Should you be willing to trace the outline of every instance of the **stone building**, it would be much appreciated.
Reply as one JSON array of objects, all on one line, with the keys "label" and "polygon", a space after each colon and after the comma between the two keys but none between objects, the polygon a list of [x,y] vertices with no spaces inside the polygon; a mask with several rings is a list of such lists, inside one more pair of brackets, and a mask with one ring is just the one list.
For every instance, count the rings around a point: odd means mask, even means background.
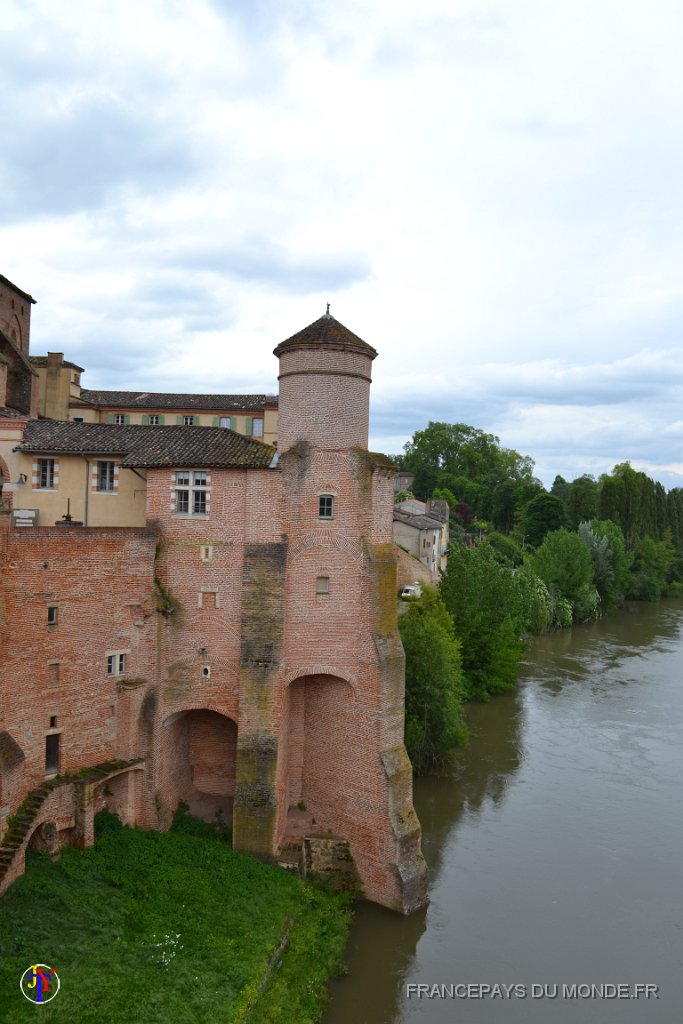
[{"label": "stone building", "polygon": [[[92,843],[93,813],[105,805],[131,824],[166,829],[180,800],[204,818],[219,813],[232,824],[235,849],[280,862],[335,844],[348,846],[366,897],[406,913],[426,901],[426,874],[412,798],[412,772],[403,743],[404,656],[396,626],[396,562],[392,543],[393,463],[367,450],[370,371],[377,352],[328,314],[275,348],[280,368],[278,448],[222,428],[133,426],[33,420],[0,413],[0,433],[12,435],[12,455],[26,464],[25,483],[14,486],[0,518],[0,660],[0,890],[21,873],[26,846]],[[9,506],[41,490],[48,473],[53,493],[72,498],[81,526],[44,516],[37,527],[19,528]],[[94,502],[120,501],[124,478],[138,481],[145,511],[134,525],[96,524]]]}]

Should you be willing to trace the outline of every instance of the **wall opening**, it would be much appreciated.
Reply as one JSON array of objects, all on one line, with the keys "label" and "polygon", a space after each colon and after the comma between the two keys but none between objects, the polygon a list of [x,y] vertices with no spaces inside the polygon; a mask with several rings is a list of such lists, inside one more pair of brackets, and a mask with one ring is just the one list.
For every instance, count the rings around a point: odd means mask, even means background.
[{"label": "wall opening", "polygon": [[231,826],[235,787],[237,725],[233,720],[216,712],[202,709],[184,712],[171,716],[165,723],[162,732],[162,789],[165,801],[174,810],[180,802],[188,803],[190,814],[207,821],[220,821]]},{"label": "wall opening", "polygon": [[362,764],[362,724],[358,717],[358,709],[351,685],[335,676],[320,675],[300,678],[288,687],[287,787],[288,817],[286,828],[288,833],[345,832],[352,818],[355,798],[362,795],[359,791],[358,766]]}]

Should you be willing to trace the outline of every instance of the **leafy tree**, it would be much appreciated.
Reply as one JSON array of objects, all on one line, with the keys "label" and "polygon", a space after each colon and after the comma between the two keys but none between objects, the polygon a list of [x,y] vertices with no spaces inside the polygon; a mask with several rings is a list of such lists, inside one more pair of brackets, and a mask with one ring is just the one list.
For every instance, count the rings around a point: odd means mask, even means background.
[{"label": "leafy tree", "polygon": [[459,643],[454,637],[453,622],[441,598],[433,588],[425,587],[421,597],[409,605],[406,612],[399,617],[399,629],[406,656],[405,728],[406,746],[414,768],[418,773],[443,764],[448,760],[454,748],[466,740],[466,730],[462,715],[463,683]]},{"label": "leafy tree", "polygon": [[515,573],[500,563],[494,550],[488,542],[484,541],[471,548],[457,542],[450,546],[447,570],[441,580],[440,592],[453,619],[456,634],[462,645],[461,651],[466,698],[488,699],[489,695],[514,687],[519,664],[525,645],[520,638],[525,629],[527,613],[524,603],[524,593]]},{"label": "leafy tree", "polygon": [[530,568],[544,581],[553,600],[563,599],[571,605],[572,621],[582,621],[596,614],[599,603],[599,596],[593,582],[593,572],[591,556],[586,545],[577,534],[562,528],[546,535],[536,554],[529,559]]},{"label": "leafy tree", "polygon": [[413,488],[420,497],[425,498],[436,488],[447,488],[455,495],[472,506],[477,516],[490,519],[496,491],[506,481],[533,482],[533,461],[510,449],[501,448],[498,437],[462,423],[452,424],[431,421],[425,430],[417,431],[405,447],[404,467],[415,474]]},{"label": "leafy tree", "polygon": [[470,505],[466,502],[457,502],[454,511],[454,516],[456,520],[466,527],[472,523],[474,519],[474,511]]},{"label": "leafy tree", "polygon": [[561,499],[566,506],[569,497],[570,485],[559,473],[555,478],[550,493]]},{"label": "leafy tree", "polygon": [[510,568],[516,567],[522,564],[523,558],[522,551],[518,545],[512,538],[495,531],[493,531],[487,534],[487,541],[494,550],[501,564],[506,565]]},{"label": "leafy tree", "polygon": [[603,575],[596,574],[594,562],[595,584],[600,594],[603,607],[608,608],[613,608],[621,605],[631,585],[631,574],[630,569],[632,558],[626,551],[623,534],[619,526],[609,520],[599,520],[595,519],[590,522],[590,527],[594,535],[607,540],[611,555],[611,582]]},{"label": "leafy tree", "polygon": [[527,543],[534,547],[540,545],[547,533],[556,530],[564,524],[564,507],[562,501],[556,496],[545,492],[538,494],[525,505],[522,511],[520,519],[520,528]]},{"label": "leafy tree", "polygon": [[636,543],[633,555],[633,578],[630,591],[628,596],[636,599],[652,601],[660,599],[667,589],[669,571],[672,565],[674,557],[674,549],[669,539],[658,541],[649,536],[639,539]]},{"label": "leafy tree", "polygon": [[584,475],[577,478],[570,484],[566,503],[567,519],[567,524],[571,529],[576,530],[581,522],[588,522],[598,516],[599,486],[596,480],[591,475]]}]

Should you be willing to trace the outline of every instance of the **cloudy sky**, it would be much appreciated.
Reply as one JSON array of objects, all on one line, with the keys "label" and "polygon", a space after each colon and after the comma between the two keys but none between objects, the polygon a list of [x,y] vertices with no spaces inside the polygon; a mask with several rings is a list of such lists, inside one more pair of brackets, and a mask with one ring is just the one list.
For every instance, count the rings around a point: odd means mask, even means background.
[{"label": "cloudy sky", "polygon": [[213,391],[276,391],[275,345],[322,314],[329,300],[332,314],[379,350],[372,396],[371,447],[393,453],[430,419],[473,424],[534,459],[541,480],[603,472],[627,458],[669,486],[683,486],[683,4],[671,0],[266,0],[4,0],[0,38],[3,143],[0,155],[0,272],[35,296],[32,351],[60,351],[86,368],[85,387]]}]

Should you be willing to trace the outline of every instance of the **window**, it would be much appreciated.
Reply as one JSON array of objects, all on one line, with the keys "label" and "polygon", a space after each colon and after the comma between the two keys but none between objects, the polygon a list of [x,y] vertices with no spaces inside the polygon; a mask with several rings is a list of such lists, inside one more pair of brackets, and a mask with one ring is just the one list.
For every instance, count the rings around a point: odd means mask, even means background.
[{"label": "window", "polygon": [[207,496],[208,474],[204,471],[177,470],[175,475],[176,507],[176,513],[182,515],[207,515]]},{"label": "window", "polygon": [[38,472],[37,486],[41,489],[53,489],[55,480],[55,460],[51,458],[43,458],[37,460]]},{"label": "window", "polygon": [[328,494],[319,495],[319,518],[324,519],[333,519],[333,513],[334,499],[332,495]]},{"label": "window", "polygon": [[149,425],[155,426],[160,425],[160,419],[159,415],[155,414],[149,414],[148,421]]},{"label": "window", "polygon": [[115,489],[115,463],[109,460],[103,461],[97,461],[97,490],[101,492],[113,492]]},{"label": "window", "polygon": [[329,594],[329,577],[323,576],[318,576],[316,583],[316,594]]},{"label": "window", "polygon": [[231,425],[231,421],[230,417],[220,417],[219,424],[221,428],[229,429]]},{"label": "window", "polygon": [[57,727],[57,717],[57,715],[50,716],[50,729],[53,729]]},{"label": "window", "polygon": [[45,735],[45,773],[57,773],[59,770],[59,758],[60,734]]},{"label": "window", "polygon": [[126,654],[122,652],[118,652],[107,655],[107,674],[110,676],[117,676],[125,674],[126,658]]},{"label": "window", "polygon": [[262,437],[263,435],[264,428],[262,419],[253,419],[253,436],[258,437]]},{"label": "window", "polygon": [[58,621],[58,606],[48,606],[47,611],[47,622],[48,626],[56,626]]},{"label": "window", "polygon": [[183,425],[188,426],[195,425],[195,417],[192,415],[183,415]]},{"label": "window", "polygon": [[213,547],[210,545],[200,545],[200,557],[202,561],[207,562],[212,560],[213,554]]},{"label": "window", "polygon": [[126,421],[126,417],[125,414],[114,414],[113,420],[114,424],[119,425],[125,425]]},{"label": "window", "polygon": [[77,417],[75,416],[73,420],[75,422],[84,422],[84,418],[82,417]]}]

